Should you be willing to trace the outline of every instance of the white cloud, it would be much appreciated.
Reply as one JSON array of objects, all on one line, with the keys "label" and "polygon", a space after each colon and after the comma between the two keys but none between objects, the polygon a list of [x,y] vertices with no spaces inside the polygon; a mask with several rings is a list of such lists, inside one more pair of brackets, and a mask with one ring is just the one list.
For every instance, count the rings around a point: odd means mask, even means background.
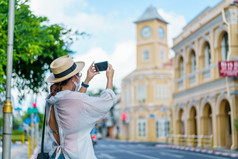
[{"label": "white cloud", "polygon": [[[94,12],[86,13],[85,9],[86,10],[92,10],[94,9],[90,7],[85,0],[49,0],[51,1],[45,0],[32,0],[30,3],[30,7],[34,14],[41,16],[45,16],[49,18],[51,24],[57,23],[57,24],[61,23],[71,28],[76,29],[80,31],[86,31],[86,32],[95,36],[102,33],[108,33],[109,36],[112,33],[116,34],[119,33],[114,31],[116,30],[120,30],[119,32],[124,30],[126,23],[128,23],[128,19],[125,19],[125,21],[119,21],[121,20],[112,15],[101,15]],[[124,25],[124,27],[121,27],[122,22]],[[130,21],[131,25],[133,25]]]},{"label": "white cloud", "polygon": [[[88,5],[86,1],[84,0],[49,0],[32,0],[29,2],[31,10],[35,13],[33,14],[35,14],[43,16],[46,16],[53,20],[54,19],[56,18],[56,20],[58,16],[62,16],[62,15],[66,16],[68,15],[64,12],[65,8],[70,8],[75,6],[79,9],[84,9],[88,7]],[[62,20],[63,22],[63,19]]]},{"label": "white cloud", "polygon": [[[101,15],[94,12],[86,12],[86,11],[95,9],[90,7],[85,0],[33,0],[29,2],[34,14],[42,16],[47,16],[50,20],[50,24],[57,23],[62,23],[67,26],[71,28],[76,29],[80,31],[85,31],[93,35],[93,40],[89,40],[90,45],[90,49],[87,53],[83,54],[77,53],[73,55],[75,61],[80,60],[87,62],[85,68],[83,72],[83,76],[82,80],[85,79],[87,70],[90,65],[93,61],[98,62],[107,60],[112,64],[115,70],[114,81],[115,86],[120,90],[121,84],[122,79],[136,68],[136,49],[135,24],[133,24],[133,17],[128,16],[128,19],[121,19],[117,18],[113,15]],[[184,16],[171,12],[164,11],[163,9],[158,9],[159,14],[167,21],[169,22],[168,29],[168,41],[170,48],[172,45],[172,38],[176,37],[182,30],[186,23]],[[91,81],[89,90],[92,90],[100,88],[105,88],[106,84],[106,77],[105,72],[98,75]],[[105,40],[105,42],[108,42],[108,45],[115,46],[112,53],[110,53],[97,43],[100,40]],[[41,105],[44,106],[44,97],[39,96],[38,99]],[[71,13],[65,11],[70,8],[73,8]],[[113,45],[111,41],[116,42]],[[79,9],[73,10],[78,7]],[[81,47],[83,45],[78,45]]]},{"label": "white cloud", "polygon": [[[136,65],[135,42],[133,41],[129,41],[127,42],[116,44],[116,45],[115,49],[112,54],[107,53],[106,51],[101,48],[92,48],[88,53],[83,55],[75,54],[74,56],[74,60],[77,61],[84,61],[86,64],[85,68],[82,73],[84,77],[81,79],[85,79],[87,71],[88,68],[93,61],[97,62],[106,61],[107,61],[112,64],[113,67],[115,71],[114,78],[114,83],[116,87],[120,89],[121,85],[121,79],[123,78],[133,70],[135,69]],[[106,77],[105,72],[101,72],[99,75],[95,76],[92,80],[90,84],[91,89],[105,88],[106,84]]]},{"label": "white cloud", "polygon": [[177,14],[171,11],[169,12],[164,11],[163,9],[159,9],[158,11],[161,16],[169,23],[168,26],[168,36],[169,42],[168,40],[169,46],[172,46],[173,42],[172,43],[172,38],[174,38],[179,35],[179,32],[180,34],[183,28],[186,24],[186,21],[184,16],[182,15]]},{"label": "white cloud", "polygon": [[[173,43],[173,38],[174,38],[179,35],[182,31],[183,27],[186,25],[186,21],[184,16],[182,15],[180,15],[172,11],[168,12],[163,10],[164,9],[158,9],[159,14],[169,23],[168,26],[168,43],[169,47],[172,47]],[[173,54],[171,55],[172,57],[174,53],[173,50],[170,50],[170,54]]]}]

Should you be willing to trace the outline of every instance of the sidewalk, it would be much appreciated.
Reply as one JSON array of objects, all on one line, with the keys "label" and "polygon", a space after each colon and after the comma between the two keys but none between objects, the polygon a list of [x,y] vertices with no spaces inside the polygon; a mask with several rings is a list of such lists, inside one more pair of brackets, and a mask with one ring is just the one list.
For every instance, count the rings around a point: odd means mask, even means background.
[{"label": "sidewalk", "polygon": [[28,144],[24,144],[26,145],[19,145],[19,147],[15,149],[12,149],[11,155],[11,159],[27,159],[28,157]]},{"label": "sidewalk", "polygon": [[[28,153],[29,149],[28,144],[26,141],[25,145],[21,146],[20,144],[19,147],[12,150],[11,155],[11,159],[28,159]],[[37,146],[31,156],[30,159],[36,159],[37,157],[38,152],[39,154],[39,146]]]},{"label": "sidewalk", "polygon": [[199,153],[203,153],[215,155],[220,156],[230,157],[234,158],[238,158],[238,151],[234,151],[225,149],[215,149],[213,153],[212,150],[207,149],[195,148],[189,147],[179,146],[169,145],[165,145],[157,144],[156,147],[164,147],[174,149],[187,151],[191,151]]}]

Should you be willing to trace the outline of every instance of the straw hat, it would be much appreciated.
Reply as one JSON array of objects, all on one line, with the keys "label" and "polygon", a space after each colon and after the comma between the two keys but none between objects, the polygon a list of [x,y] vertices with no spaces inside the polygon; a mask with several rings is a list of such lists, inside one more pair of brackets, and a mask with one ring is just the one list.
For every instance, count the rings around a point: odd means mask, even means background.
[{"label": "straw hat", "polygon": [[56,59],[50,64],[50,68],[52,72],[52,74],[48,77],[46,81],[49,83],[56,83],[61,82],[73,76],[79,72],[84,68],[85,64],[85,63],[81,61],[75,62],[73,60],[69,55],[65,55],[67,56],[63,56]]}]

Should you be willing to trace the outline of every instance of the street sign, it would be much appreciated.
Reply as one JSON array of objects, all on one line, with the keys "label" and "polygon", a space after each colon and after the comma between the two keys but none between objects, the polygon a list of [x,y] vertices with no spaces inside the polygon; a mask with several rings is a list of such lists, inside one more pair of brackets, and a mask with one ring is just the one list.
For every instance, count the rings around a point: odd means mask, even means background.
[{"label": "street sign", "polygon": [[19,111],[23,110],[21,109],[23,108],[17,107],[15,108],[14,109],[14,110]]},{"label": "street sign", "polygon": [[38,113],[38,109],[36,108],[30,108],[30,106],[27,110],[28,115],[29,114],[34,113]]},{"label": "street sign", "polygon": [[234,77],[238,77],[238,61],[223,61],[219,62],[219,72],[220,76],[225,76]]},{"label": "street sign", "polygon": [[32,120],[28,117],[29,118],[25,118],[24,123],[27,123],[25,124],[30,125],[31,121]]},{"label": "street sign", "polygon": [[[38,115],[34,115],[33,118],[33,122],[34,124],[39,123],[40,120]],[[28,125],[32,124],[31,123],[31,118],[29,117],[27,118],[25,118],[24,123],[26,123]]]},{"label": "street sign", "polygon": [[33,122],[34,124],[39,123],[39,116],[38,115],[34,115],[33,118]]}]

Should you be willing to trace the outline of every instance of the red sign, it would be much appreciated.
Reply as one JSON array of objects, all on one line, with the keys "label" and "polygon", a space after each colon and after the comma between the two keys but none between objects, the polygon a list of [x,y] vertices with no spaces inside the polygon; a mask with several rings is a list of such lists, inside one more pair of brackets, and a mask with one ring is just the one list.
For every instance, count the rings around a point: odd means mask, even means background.
[{"label": "red sign", "polygon": [[122,116],[122,120],[126,120],[127,115],[125,115],[127,114],[123,112],[121,115]]},{"label": "red sign", "polygon": [[219,62],[219,70],[220,76],[227,76],[234,77],[238,77],[238,61],[223,61]]}]

